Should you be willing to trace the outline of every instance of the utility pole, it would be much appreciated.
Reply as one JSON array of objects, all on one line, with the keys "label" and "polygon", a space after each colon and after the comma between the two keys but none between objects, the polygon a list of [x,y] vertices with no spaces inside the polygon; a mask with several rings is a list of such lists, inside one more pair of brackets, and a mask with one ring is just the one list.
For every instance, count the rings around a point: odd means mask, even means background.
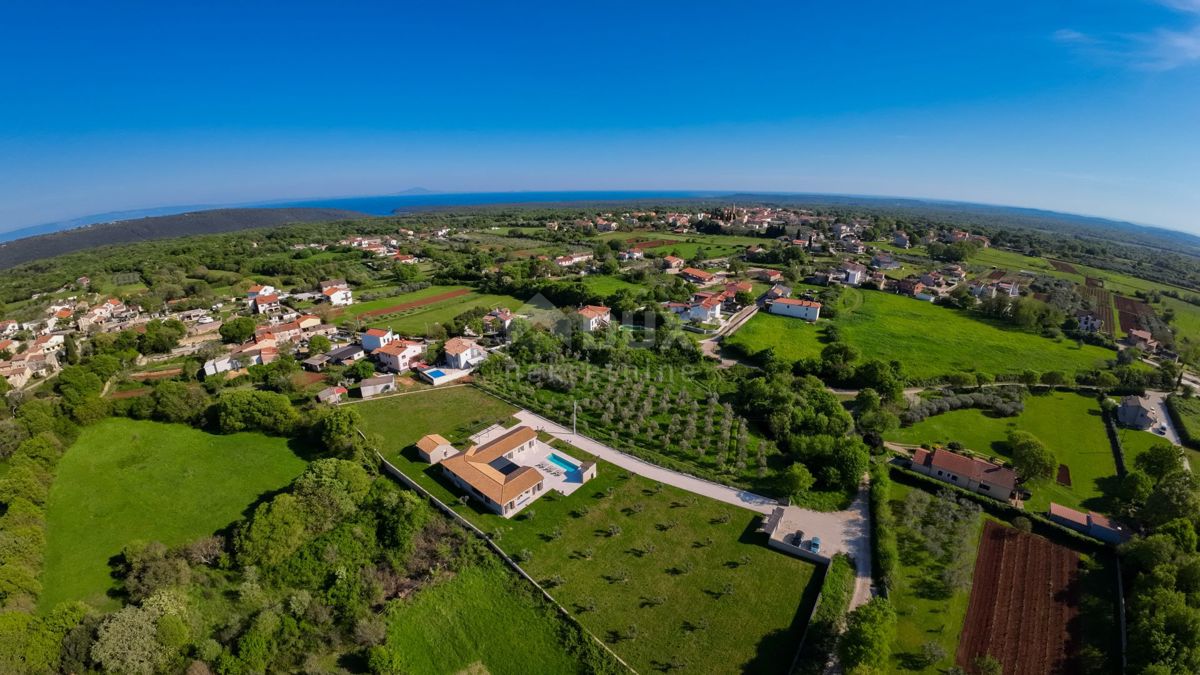
[{"label": "utility pole", "polygon": [[577,435],[576,427],[577,411],[577,400],[573,400],[572,423],[572,435]]}]

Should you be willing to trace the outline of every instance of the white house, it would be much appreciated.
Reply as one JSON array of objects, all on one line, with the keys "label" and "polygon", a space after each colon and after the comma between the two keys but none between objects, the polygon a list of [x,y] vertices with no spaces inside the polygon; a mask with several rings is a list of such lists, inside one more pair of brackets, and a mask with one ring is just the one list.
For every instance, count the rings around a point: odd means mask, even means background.
[{"label": "white house", "polygon": [[420,359],[425,350],[424,344],[418,342],[399,339],[390,342],[372,352],[380,366],[385,370],[396,372],[404,372],[408,370],[413,362]]},{"label": "white house", "polygon": [[273,286],[267,285],[256,285],[249,288],[247,292],[247,303],[253,305],[255,299],[261,295],[275,295],[277,292]]},{"label": "white house", "polygon": [[893,244],[899,248],[908,249],[910,246],[910,240],[908,235],[903,231],[896,231],[893,238]]},{"label": "white house", "polygon": [[437,464],[458,452],[448,440],[438,434],[430,434],[423,437],[417,441],[416,446],[419,454],[423,460],[432,464]]},{"label": "white house", "polygon": [[360,334],[360,341],[365,351],[371,353],[387,345],[398,338],[388,329],[381,329],[371,328]]},{"label": "white house", "polygon": [[449,339],[444,345],[445,359],[447,366],[451,368],[468,370],[487,359],[487,352],[474,342],[460,337]]},{"label": "white house", "polygon": [[263,314],[281,310],[281,304],[277,295],[273,294],[257,294],[251,301],[254,313]]},{"label": "white house", "polygon": [[785,298],[776,299],[770,303],[770,313],[803,319],[814,322],[818,320],[822,304],[813,300]]},{"label": "white house", "polygon": [[611,312],[609,307],[588,305],[578,309],[577,314],[581,319],[580,323],[583,331],[592,332],[602,327],[611,321]]},{"label": "white house", "polygon": [[353,300],[351,290],[347,288],[330,288],[322,291],[325,300],[333,306],[347,306],[352,304]]},{"label": "white house", "polygon": [[844,277],[844,283],[850,286],[857,286],[864,282],[868,275],[868,269],[862,264],[847,261],[842,263],[839,269],[842,273]]},{"label": "white house", "polygon": [[721,317],[721,310],[723,302],[723,297],[719,294],[714,294],[703,298],[691,304],[688,310],[688,316],[692,321],[701,322],[712,322],[719,321]]}]

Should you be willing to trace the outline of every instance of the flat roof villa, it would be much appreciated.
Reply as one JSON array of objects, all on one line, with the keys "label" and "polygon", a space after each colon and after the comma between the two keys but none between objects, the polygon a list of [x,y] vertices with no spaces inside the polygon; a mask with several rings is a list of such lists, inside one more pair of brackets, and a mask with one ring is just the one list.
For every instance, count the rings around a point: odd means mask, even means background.
[{"label": "flat roof villa", "polygon": [[511,429],[494,426],[472,437],[473,444],[467,451],[458,451],[444,438],[436,434],[425,436],[415,444],[422,459],[441,466],[446,477],[470,497],[505,518],[511,518],[551,489],[569,495],[597,474],[595,462],[581,462],[539,440],[535,430],[527,426],[518,426]]}]

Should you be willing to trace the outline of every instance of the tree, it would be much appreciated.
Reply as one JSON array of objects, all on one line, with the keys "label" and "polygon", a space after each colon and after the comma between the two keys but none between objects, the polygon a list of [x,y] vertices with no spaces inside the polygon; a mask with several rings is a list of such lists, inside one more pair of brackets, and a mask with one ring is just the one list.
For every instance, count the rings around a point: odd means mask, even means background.
[{"label": "tree", "polygon": [[1018,474],[1027,479],[1050,478],[1054,476],[1058,463],[1053,453],[1039,440],[1030,433],[1022,431],[1011,431],[1008,436],[1008,442],[1013,460],[1013,464]]},{"label": "tree", "polygon": [[[327,353],[332,347],[330,340],[326,337],[322,335],[315,335],[309,339],[308,344],[309,353],[314,355]],[[411,265],[407,265],[404,267],[412,267]]]},{"label": "tree", "polygon": [[259,505],[249,522],[242,526],[234,542],[239,563],[243,565],[273,565],[285,559],[301,546],[306,540],[306,515],[304,507],[294,495],[285,492],[269,502]]},{"label": "tree", "polygon": [[1137,456],[1134,460],[1135,467],[1157,482],[1161,480],[1166,476],[1183,468],[1183,456],[1181,448],[1165,443],[1156,443],[1145,452]]},{"label": "tree", "polygon": [[217,399],[216,412],[218,425],[222,433],[231,433],[248,430],[258,430],[279,435],[286,435],[292,432],[300,421],[299,416],[285,395],[261,391],[236,390],[225,392]]},{"label": "tree", "polygon": [[783,477],[784,483],[784,488],[785,492],[795,498],[801,498],[811,489],[815,482],[815,478],[806,466],[798,462],[793,464],[788,468]]},{"label": "tree", "polygon": [[156,385],[154,393],[154,413],[157,419],[169,422],[194,424],[202,419],[209,405],[209,398],[200,387],[179,382],[166,381]]},{"label": "tree", "polygon": [[895,632],[896,616],[890,604],[885,598],[877,597],[857,608],[848,616],[846,628],[838,645],[838,652],[844,667],[849,671],[862,667],[873,669],[883,669],[891,654],[890,647]]},{"label": "tree", "polygon": [[256,325],[254,321],[247,317],[238,317],[223,323],[219,330],[219,334],[226,343],[231,343],[236,344],[244,342],[255,334]]},{"label": "tree", "polygon": [[347,407],[333,407],[325,409],[317,426],[320,442],[334,454],[343,457],[349,457],[360,448],[360,438],[356,429],[361,422],[361,417],[356,409]]},{"label": "tree", "polygon": [[360,381],[374,376],[375,372],[374,366],[369,360],[363,359],[356,362],[347,368],[345,372],[346,376],[356,381]]}]

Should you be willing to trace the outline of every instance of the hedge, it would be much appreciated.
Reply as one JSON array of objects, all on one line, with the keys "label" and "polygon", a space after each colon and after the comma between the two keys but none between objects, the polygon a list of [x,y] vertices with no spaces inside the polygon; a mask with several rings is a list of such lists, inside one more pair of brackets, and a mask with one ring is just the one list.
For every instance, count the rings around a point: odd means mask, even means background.
[{"label": "hedge", "polygon": [[[1167,407],[1172,423],[1179,435],[1184,445],[1193,449],[1200,450],[1200,439],[1194,437],[1191,432],[1192,431],[1183,419],[1183,413],[1178,409],[1181,405],[1179,397],[1172,395],[1167,398]],[[1200,404],[1200,398],[1196,400]]]},{"label": "hedge", "polygon": [[823,673],[836,645],[849,604],[853,594],[856,577],[855,565],[846,554],[837,554],[826,568],[819,598],[810,620],[792,673],[807,674]]},{"label": "hedge", "polygon": [[898,563],[898,544],[895,531],[895,518],[890,506],[891,492],[891,480],[887,465],[876,463],[871,468],[870,501],[872,535],[871,536],[874,576],[881,590],[886,597],[893,588],[896,567]]}]

